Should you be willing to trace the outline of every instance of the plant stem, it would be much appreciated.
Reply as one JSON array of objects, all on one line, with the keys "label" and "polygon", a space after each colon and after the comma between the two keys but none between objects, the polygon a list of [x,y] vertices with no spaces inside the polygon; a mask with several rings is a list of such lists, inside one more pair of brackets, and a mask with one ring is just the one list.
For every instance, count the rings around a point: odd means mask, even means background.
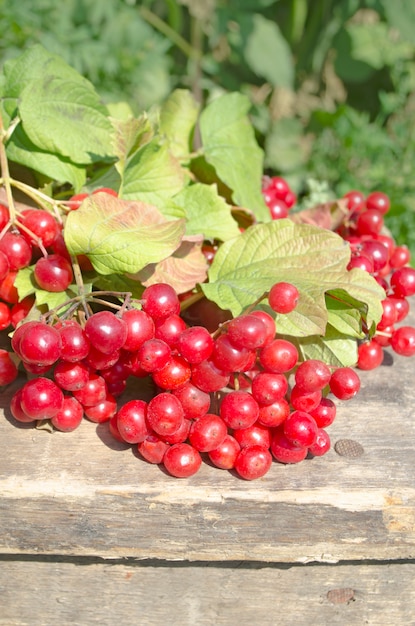
[{"label": "plant stem", "polygon": [[188,42],[177,32],[173,29],[164,21],[149,9],[142,5],[139,9],[140,16],[157,30],[164,35],[177,47],[189,58],[194,58],[198,54]]},{"label": "plant stem", "polygon": [[7,133],[4,128],[2,116],[0,114],[0,166],[3,180],[3,184],[5,188],[8,205],[10,220],[12,224],[15,220],[15,209],[13,197],[11,187],[11,181],[9,169],[7,156],[6,152],[5,141],[7,137]]}]

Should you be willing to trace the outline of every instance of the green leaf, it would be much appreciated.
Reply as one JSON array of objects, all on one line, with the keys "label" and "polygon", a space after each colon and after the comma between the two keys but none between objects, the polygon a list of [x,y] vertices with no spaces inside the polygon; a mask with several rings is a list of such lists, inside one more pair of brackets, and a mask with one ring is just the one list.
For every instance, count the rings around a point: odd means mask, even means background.
[{"label": "green leaf", "polygon": [[170,149],[173,155],[179,158],[185,158],[192,150],[191,142],[200,107],[192,95],[188,90],[176,89],[170,96],[160,109],[160,130],[168,139]]},{"label": "green leaf", "polygon": [[299,341],[290,337],[290,340],[294,342],[304,360],[309,359],[318,359],[328,364],[335,366],[354,366],[357,361],[357,341],[353,338],[349,337],[338,332],[328,323],[324,338],[320,336],[312,336],[304,338]]},{"label": "green leaf", "polygon": [[82,81],[70,80],[52,74],[44,73],[41,80],[31,80],[21,92],[19,104],[19,112],[24,129],[30,140],[41,150],[61,155],[68,158],[75,163],[87,164],[114,159],[113,138],[113,129],[106,109],[100,102],[98,95]]},{"label": "green leaf", "polygon": [[161,145],[157,138],[142,147],[128,159],[123,175],[123,182],[120,194],[124,199],[138,200],[149,203],[161,208],[165,202],[180,191],[185,186],[185,174],[179,163],[170,152],[167,145]]},{"label": "green leaf", "polygon": [[122,274],[110,274],[106,275],[98,275],[94,281],[94,285],[98,290],[114,291],[127,293],[131,293],[132,298],[140,299],[144,289],[143,285],[139,282]]},{"label": "green leaf", "polygon": [[10,140],[7,145],[7,155],[10,160],[21,165],[28,167],[52,180],[62,183],[69,182],[76,192],[81,189],[86,180],[86,172],[84,167],[71,163],[68,159],[41,150],[31,142],[19,124],[14,131]]},{"label": "green leaf", "polygon": [[197,183],[185,188],[170,201],[177,207],[180,207],[184,212],[186,219],[186,235],[192,235],[203,234],[205,239],[217,239],[221,241],[225,241],[239,235],[240,233],[237,223],[233,218],[231,214],[231,208],[218,193],[215,185],[208,185]]},{"label": "green leaf", "polygon": [[331,327],[344,335],[349,337],[362,338],[364,337],[364,333],[362,329],[362,317],[360,311],[352,306],[352,305],[336,299],[327,294],[326,297],[326,304],[328,312],[328,322]]},{"label": "green leaf", "polygon": [[251,30],[243,49],[245,59],[251,70],[258,76],[262,77],[275,86],[292,88],[294,79],[294,63],[290,47],[281,32],[275,21],[267,19],[262,15],[258,13],[248,17]]},{"label": "green leaf", "polygon": [[106,275],[117,273],[136,273],[150,263],[156,263],[170,256],[180,245],[185,228],[185,220],[166,221],[155,207],[144,203],[122,200],[105,193],[98,193],[85,200],[79,209],[68,214],[64,232],[66,245],[71,254],[86,254],[97,272]]},{"label": "green leaf", "polygon": [[212,300],[223,309],[229,309],[235,317],[268,291],[273,284],[280,281],[292,282],[299,289],[300,297],[296,308],[291,314],[278,316],[277,331],[282,334],[297,336],[324,335],[328,319],[325,297],[326,293],[333,290],[336,297],[347,303],[349,298],[360,303],[365,312],[369,327],[383,315],[380,301],[384,296],[384,291],[370,275],[362,271],[347,271],[347,265],[350,259],[350,248],[342,238],[333,232],[309,225],[295,224],[286,218],[267,224],[261,224],[250,227],[242,235],[223,244],[216,254],[209,272],[209,282],[201,286],[207,298]]},{"label": "green leaf", "polygon": [[270,221],[271,217],[261,192],[261,185],[263,170],[263,153],[256,142],[253,128],[247,115],[251,105],[248,98],[238,93],[230,93],[222,96],[210,103],[202,112],[200,116],[200,130],[205,158],[209,164],[215,168],[219,177],[232,191],[234,203],[242,207],[252,210],[258,219],[262,221]]},{"label": "green leaf", "polygon": [[4,105],[10,117],[14,116],[18,107],[18,100],[23,90],[27,87],[28,83],[41,81],[46,74],[70,81],[74,81],[83,84],[84,87],[92,91],[95,89],[90,82],[84,78],[73,68],[69,65],[59,56],[49,52],[40,44],[36,44],[28,49],[15,59],[11,59],[6,62],[4,66],[5,81],[3,91]]},{"label": "green leaf", "polygon": [[38,287],[34,281],[33,272],[34,266],[30,266],[21,269],[18,271],[15,279],[14,284],[18,292],[19,300],[20,301],[27,296],[34,294]]}]

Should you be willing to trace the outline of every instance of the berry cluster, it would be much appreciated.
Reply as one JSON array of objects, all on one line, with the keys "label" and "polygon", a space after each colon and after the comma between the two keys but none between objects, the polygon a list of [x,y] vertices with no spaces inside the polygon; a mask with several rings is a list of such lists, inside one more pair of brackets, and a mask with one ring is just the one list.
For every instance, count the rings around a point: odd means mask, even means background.
[{"label": "berry cluster", "polygon": [[[408,247],[404,245],[397,245],[391,235],[385,233],[384,217],[390,209],[390,198],[381,191],[370,192],[366,197],[361,191],[351,190],[344,195],[347,211],[347,215],[335,231],[351,244],[351,259],[347,269],[359,268],[371,274],[385,290],[385,297],[382,302],[383,314],[373,337],[360,342],[358,349],[358,357],[357,368],[364,370],[372,370],[381,365],[384,358],[384,348],[388,346],[396,353],[405,356],[415,355],[415,327],[401,324],[407,316],[410,308],[408,298],[415,295],[415,269],[409,266],[411,257]],[[286,180],[277,176],[271,177],[263,177],[262,193],[273,219],[286,218],[297,199]]]},{"label": "berry cluster", "polygon": [[415,269],[409,266],[411,258],[409,250],[405,245],[397,245],[392,237],[384,232],[384,218],[390,207],[390,198],[378,190],[366,196],[357,191],[351,191],[344,195],[349,213],[338,230],[339,234],[350,243],[352,256],[348,268],[359,268],[371,274],[385,290],[385,297],[382,302],[383,314],[372,339],[361,342],[358,348],[358,361],[357,365],[360,369],[369,370],[376,368],[384,361],[384,347],[389,346],[396,353],[405,356],[415,355],[415,328],[401,323],[407,317],[410,307],[408,298],[415,295]]},{"label": "berry cluster", "polygon": [[[213,335],[203,326],[188,326],[181,317],[179,297],[169,284],[156,284],[144,289],[139,308],[124,306],[116,313],[104,309],[89,316],[83,327],[76,319],[60,320],[54,326],[42,321],[30,321],[16,328],[11,346],[27,371],[35,375],[14,394],[11,404],[12,415],[21,423],[48,419],[57,430],[71,431],[78,427],[84,417],[95,423],[108,422],[110,431],[116,439],[137,447],[142,457],[150,463],[163,464],[170,474],[177,477],[190,477],[200,468],[203,453],[207,455],[211,463],[221,469],[234,469],[240,477],[250,480],[264,476],[274,459],[282,463],[298,463],[308,455],[321,456],[331,447],[326,429],[335,419],[336,405],[327,392],[344,401],[355,396],[360,386],[359,377],[351,367],[331,368],[319,360],[299,361],[298,349],[290,341],[277,337],[275,319],[263,310],[256,309],[227,321]],[[287,313],[295,308],[299,293],[291,283],[277,283],[264,297],[275,313]],[[149,402],[139,399],[119,401],[130,377],[150,377],[154,386],[154,395]]]}]

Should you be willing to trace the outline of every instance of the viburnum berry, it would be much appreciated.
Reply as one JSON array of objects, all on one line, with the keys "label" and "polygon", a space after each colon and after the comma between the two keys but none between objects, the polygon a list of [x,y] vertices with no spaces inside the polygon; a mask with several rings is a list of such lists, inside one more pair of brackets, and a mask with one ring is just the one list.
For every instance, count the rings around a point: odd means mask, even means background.
[{"label": "viburnum berry", "polygon": [[329,383],[331,376],[331,370],[325,363],[317,359],[309,359],[299,364],[295,374],[295,382],[299,389],[307,393],[323,389]]},{"label": "viburnum berry", "polygon": [[64,396],[64,398],[62,406],[56,414],[52,416],[51,421],[52,425],[58,430],[64,432],[71,432],[77,428],[82,423],[84,412],[82,405],[72,396]]},{"label": "viburnum berry", "polygon": [[87,406],[83,406],[85,415],[90,421],[97,423],[103,423],[108,421],[116,414],[117,408],[117,403],[115,397],[111,395],[108,391],[106,397],[100,402],[94,405]]},{"label": "viburnum berry", "polygon": [[164,466],[168,473],[177,478],[187,478],[197,473],[200,468],[202,460],[199,452],[194,447],[184,441],[183,443],[175,444],[169,447],[164,454],[163,461]]},{"label": "viburnum berry", "polygon": [[389,211],[390,205],[390,198],[384,193],[380,191],[372,191],[366,198],[366,205],[367,209],[376,209],[384,215]]},{"label": "viburnum berry", "polygon": [[177,339],[176,348],[179,352],[186,360],[189,363],[193,364],[200,363],[211,356],[214,346],[214,341],[211,335],[204,326],[193,326],[185,329],[181,332]]},{"label": "viburnum berry", "polygon": [[288,381],[284,375],[270,372],[264,372],[260,372],[253,378],[251,388],[252,395],[260,405],[269,405],[278,400],[284,397],[288,390]]},{"label": "viburnum berry", "polygon": [[268,296],[268,302],[270,307],[276,312],[282,314],[287,314],[293,311],[297,307],[299,296],[299,292],[296,286],[291,283],[285,282],[278,282],[271,287]]},{"label": "viburnum berry", "polygon": [[41,289],[51,292],[61,292],[66,290],[73,281],[73,273],[71,263],[63,256],[56,254],[51,254],[45,257],[41,257],[36,263],[34,269],[34,279]]},{"label": "viburnum berry", "polygon": [[292,464],[302,462],[306,457],[308,452],[308,448],[297,445],[287,438],[283,431],[284,430],[277,429],[272,438],[270,450],[273,457],[279,462],[285,464]]},{"label": "viburnum berry", "polygon": [[227,325],[227,334],[233,345],[240,348],[255,349],[262,347],[267,341],[267,329],[265,323],[257,316],[246,314],[235,317]]},{"label": "viburnum berry", "polygon": [[221,417],[215,414],[208,413],[192,423],[189,434],[189,440],[192,446],[201,452],[209,452],[217,448],[224,440],[227,434],[227,426]]},{"label": "viburnum berry", "polygon": [[354,397],[358,392],[360,388],[360,379],[356,372],[350,367],[338,367],[332,374],[329,384],[331,392],[340,400],[348,400]]},{"label": "viburnum berry", "polygon": [[211,400],[210,394],[203,391],[189,381],[172,390],[172,394],[178,398],[183,408],[185,418],[197,420],[209,411]]},{"label": "viburnum berry", "polygon": [[227,386],[230,379],[230,375],[229,373],[218,368],[211,359],[207,359],[198,364],[194,364],[191,369],[191,382],[198,388],[207,393],[218,391]]},{"label": "viburnum berry", "polygon": [[310,411],[310,415],[314,418],[319,428],[325,428],[333,423],[336,415],[337,409],[335,403],[329,398],[323,397],[320,402],[318,406],[314,409]]},{"label": "viburnum berry", "polygon": [[270,343],[274,339],[276,331],[276,327],[274,318],[267,312],[260,309],[258,309],[251,312],[250,315],[259,318],[264,324],[266,328],[266,338],[263,345],[264,346]]},{"label": "viburnum berry", "polygon": [[220,469],[230,470],[234,467],[236,459],[241,448],[235,438],[231,435],[227,434],[221,444],[216,448],[208,453],[208,457],[213,464]]},{"label": "viburnum berry", "polygon": [[301,447],[309,447],[315,442],[318,428],[314,418],[308,413],[304,411],[295,410],[288,416],[283,425],[283,431],[285,436],[294,444]]},{"label": "viburnum berry", "polygon": [[237,347],[226,334],[221,334],[215,341],[211,357],[210,357],[215,364],[220,370],[230,372],[236,372],[245,371],[249,368],[251,361],[251,351],[243,347]]},{"label": "viburnum berry", "polygon": [[132,352],[137,351],[143,344],[146,340],[154,338],[155,332],[155,327],[153,319],[146,313],[142,310],[134,309],[129,309],[123,313],[121,318],[126,323],[127,329],[127,335],[123,345],[123,349]]},{"label": "viburnum berry", "polygon": [[179,355],[172,355],[168,362],[163,367],[152,373],[152,377],[154,382],[159,388],[167,390],[173,390],[179,388],[190,380],[192,372],[191,368],[188,362]]},{"label": "viburnum berry", "polygon": [[173,434],[179,429],[184,418],[184,412],[179,400],[173,394],[166,392],[161,392],[152,398],[148,404],[146,417],[148,425],[160,436]]},{"label": "viburnum berry", "polygon": [[261,445],[269,448],[271,444],[271,429],[257,421],[252,425],[246,428],[233,430],[233,436],[242,448],[253,445]]},{"label": "viburnum berry", "polygon": [[0,349],[0,386],[4,386],[10,384],[17,378],[18,374],[18,370],[16,365],[12,359],[9,352],[3,349]]},{"label": "viburnum berry", "polygon": [[86,335],[91,344],[99,348],[100,351],[109,354],[121,348],[126,340],[127,336],[127,324],[122,318],[118,317],[109,311],[105,310],[93,314],[86,321],[84,329]]},{"label": "viburnum berry", "polygon": [[116,415],[117,430],[124,441],[130,443],[139,443],[144,441],[151,433],[146,420],[147,412],[147,404],[144,400],[135,399],[127,402],[121,406]]},{"label": "viburnum berry", "polygon": [[298,350],[292,342],[284,339],[275,339],[259,351],[259,359],[260,363],[265,370],[276,373],[286,373],[293,369],[298,360]]},{"label": "viburnum berry", "polygon": [[22,389],[21,400],[21,408],[25,414],[35,420],[49,419],[56,415],[63,405],[64,396],[62,391],[54,381],[44,377],[38,377],[26,382]]},{"label": "viburnum berry", "polygon": [[83,387],[79,389],[73,390],[73,394],[80,403],[84,406],[93,406],[103,401],[107,394],[107,389],[105,381],[103,377],[94,373],[90,373],[89,379]]},{"label": "viburnum berry", "polygon": [[407,357],[415,355],[415,328],[411,326],[401,326],[394,331],[391,338],[390,344],[394,352],[402,356],[407,356]]},{"label": "viburnum berry", "polygon": [[180,335],[187,327],[186,323],[179,314],[172,314],[165,318],[157,319],[155,321],[155,337],[163,340],[172,348],[176,348],[176,343]]},{"label": "viburnum berry", "polygon": [[171,350],[170,346],[160,339],[153,338],[146,340],[138,350],[137,355],[141,368],[147,372],[153,373],[162,368],[167,364],[171,357]]},{"label": "viburnum berry", "polygon": [[38,322],[30,326],[24,324],[21,329],[25,329],[18,344],[18,353],[25,362],[42,366],[51,365],[57,361],[61,355],[61,338],[59,332],[53,327],[42,322]]},{"label": "viburnum berry", "polygon": [[321,400],[322,396],[322,392],[318,389],[314,391],[309,392],[305,392],[295,384],[291,389],[290,396],[290,402],[293,408],[297,410],[302,411],[308,412],[312,410],[317,407]]},{"label": "viburnum berry", "polygon": [[270,469],[272,462],[272,456],[269,450],[266,446],[258,445],[253,445],[251,446],[247,446],[241,449],[235,461],[234,469],[240,477],[246,480],[253,480],[264,476]]},{"label": "viburnum berry", "polygon": [[142,308],[153,320],[167,317],[173,314],[178,314],[180,311],[180,301],[173,287],[166,283],[158,283],[149,286],[145,289],[141,298]]},{"label": "viburnum berry", "polygon": [[86,358],[90,349],[90,342],[80,324],[74,320],[66,320],[57,328],[61,338],[61,353],[60,357],[63,361],[72,362],[77,362]]},{"label": "viburnum berry", "polygon": [[[19,219],[21,223],[27,230],[20,229],[21,235],[27,239],[31,245],[37,245],[39,239],[45,248],[52,246],[60,232],[60,226],[54,216],[46,211],[41,209],[26,209],[21,212]],[[34,239],[32,235],[36,236]]]},{"label": "viburnum berry", "polygon": [[310,446],[309,445],[308,451],[314,456],[322,456],[327,453],[331,446],[330,435],[322,428],[318,428],[317,434],[315,442]]},{"label": "viburnum berry", "polygon": [[380,366],[384,359],[384,352],[382,346],[376,340],[372,339],[372,340],[365,342],[361,343],[358,347],[358,356],[357,367],[362,370],[372,370]]},{"label": "viburnum berry", "polygon": [[245,428],[252,425],[257,421],[259,414],[259,406],[257,402],[249,392],[236,390],[228,393],[224,396],[221,402],[219,413],[222,418],[228,427],[232,429]]},{"label": "viburnum berry", "polygon": [[20,233],[16,233],[9,231],[4,234],[0,241],[0,250],[7,258],[10,270],[15,271],[29,266],[32,256],[32,247]]},{"label": "viburnum berry", "polygon": [[165,453],[170,446],[165,442],[160,439],[156,434],[149,434],[142,442],[138,443],[137,449],[140,455],[148,462],[154,464],[161,464],[163,460]]},{"label": "viburnum berry", "polygon": [[415,268],[406,266],[395,270],[392,274],[390,280],[390,285],[392,289],[395,296],[402,297],[409,297],[415,295]]},{"label": "viburnum berry", "polygon": [[188,440],[191,426],[194,422],[191,420],[184,418],[181,423],[178,429],[173,433],[169,435],[165,434],[163,435],[159,435],[164,442],[172,445],[184,442]]},{"label": "viburnum berry", "polygon": [[269,428],[275,428],[279,426],[283,423],[290,413],[290,406],[288,402],[285,398],[275,400],[272,404],[261,406],[259,409],[258,422],[263,425]]}]

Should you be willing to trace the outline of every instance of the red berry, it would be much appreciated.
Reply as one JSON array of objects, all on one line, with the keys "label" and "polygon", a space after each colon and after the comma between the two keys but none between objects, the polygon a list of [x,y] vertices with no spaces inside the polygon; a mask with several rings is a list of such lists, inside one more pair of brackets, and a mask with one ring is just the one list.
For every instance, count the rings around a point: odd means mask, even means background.
[{"label": "red berry", "polygon": [[270,469],[272,462],[272,456],[267,447],[260,445],[253,445],[242,448],[236,459],[234,467],[238,475],[245,480],[254,480],[264,476]]},{"label": "red berry", "polygon": [[181,443],[172,445],[168,448],[163,457],[163,463],[168,473],[177,478],[187,478],[197,473],[201,465],[202,460],[199,452],[188,443]]},{"label": "red berry", "polygon": [[296,286],[287,282],[280,282],[273,285],[270,290],[268,296],[268,302],[271,308],[276,312],[282,314],[286,314],[291,312],[296,308],[299,297],[299,292]]}]

